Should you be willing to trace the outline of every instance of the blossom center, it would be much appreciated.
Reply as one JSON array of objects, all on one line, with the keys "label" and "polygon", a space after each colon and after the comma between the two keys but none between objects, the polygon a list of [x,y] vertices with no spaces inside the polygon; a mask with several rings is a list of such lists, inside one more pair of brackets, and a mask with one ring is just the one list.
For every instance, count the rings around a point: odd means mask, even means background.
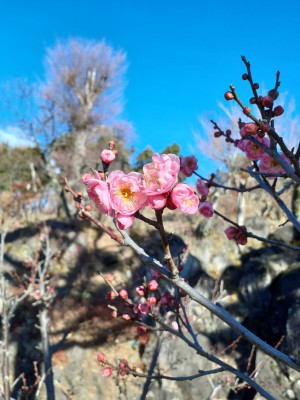
[{"label": "blossom center", "polygon": [[130,200],[132,197],[132,193],[129,187],[122,187],[119,193],[123,198],[125,200]]}]

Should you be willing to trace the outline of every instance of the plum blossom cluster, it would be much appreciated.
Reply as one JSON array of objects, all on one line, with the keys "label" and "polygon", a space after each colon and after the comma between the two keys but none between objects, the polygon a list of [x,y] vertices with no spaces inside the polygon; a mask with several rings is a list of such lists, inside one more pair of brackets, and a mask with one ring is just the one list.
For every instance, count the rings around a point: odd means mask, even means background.
[{"label": "plum blossom cluster", "polygon": [[[166,207],[172,210],[177,209],[186,214],[195,214],[198,210],[203,216],[210,217],[213,215],[213,209],[211,204],[207,202],[201,203],[198,196],[190,186],[185,183],[178,183],[178,175],[181,167],[179,157],[173,154],[154,154],[152,158],[152,162],[143,166],[143,173],[131,172],[127,174],[121,170],[115,170],[108,174],[104,167],[104,174],[93,170],[93,174],[86,174],[82,176],[82,181],[86,186],[88,195],[93,201],[100,212],[106,215],[114,217],[119,229],[123,230],[128,228],[133,224],[135,215],[139,211],[145,207],[149,207],[155,210],[160,210]],[[110,162],[114,160],[117,151],[109,149],[102,152],[101,157],[104,166],[108,166]],[[189,173],[196,168],[197,161],[194,156],[188,157],[192,160],[189,164],[183,158],[183,163],[185,170]],[[110,148],[116,144],[110,142]]]}]

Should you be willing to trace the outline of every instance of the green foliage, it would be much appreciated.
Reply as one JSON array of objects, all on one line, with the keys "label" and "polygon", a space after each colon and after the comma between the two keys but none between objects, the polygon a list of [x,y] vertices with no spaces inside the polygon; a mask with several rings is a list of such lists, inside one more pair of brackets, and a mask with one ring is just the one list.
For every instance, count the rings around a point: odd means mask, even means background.
[{"label": "green foliage", "polygon": [[168,146],[160,153],[164,154],[168,154],[173,153],[171,154],[179,155],[180,151],[180,146],[178,144],[174,143],[174,144]]}]

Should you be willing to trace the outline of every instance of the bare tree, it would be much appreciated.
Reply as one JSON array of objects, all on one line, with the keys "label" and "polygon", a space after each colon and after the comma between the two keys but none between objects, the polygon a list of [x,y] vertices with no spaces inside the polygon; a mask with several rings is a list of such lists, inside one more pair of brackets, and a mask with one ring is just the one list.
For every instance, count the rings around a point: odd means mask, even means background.
[{"label": "bare tree", "polygon": [[86,146],[89,140],[99,137],[99,129],[101,125],[111,126],[122,110],[122,97],[125,84],[124,77],[126,70],[126,56],[124,52],[115,50],[104,42],[86,41],[79,39],[71,39],[64,43],[59,41],[53,48],[48,48],[45,63],[45,81],[39,87],[40,103],[40,109],[43,121],[48,120],[55,121],[55,136],[58,132],[70,134],[74,155],[74,174],[76,178],[80,177],[81,171],[86,155]]}]

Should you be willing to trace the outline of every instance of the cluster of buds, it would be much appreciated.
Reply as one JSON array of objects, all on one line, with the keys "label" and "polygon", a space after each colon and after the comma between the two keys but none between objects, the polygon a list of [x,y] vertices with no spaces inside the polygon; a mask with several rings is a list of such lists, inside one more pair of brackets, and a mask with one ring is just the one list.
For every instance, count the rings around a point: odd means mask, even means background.
[{"label": "cluster of buds", "polygon": [[[252,81],[247,73],[242,74],[242,80],[248,80],[252,89],[254,96],[249,99],[249,103],[253,105],[256,104],[259,108],[264,110],[269,118],[277,117],[283,114],[285,109],[280,105],[276,106],[273,110],[274,101],[278,99],[279,93],[277,89],[273,89],[269,90],[267,96],[262,96],[257,94],[257,90],[259,89],[259,84]],[[235,93],[232,90],[225,92],[224,97],[227,101],[233,100],[237,100]],[[251,107],[243,107],[243,113],[247,116],[251,114]],[[278,85],[279,87],[279,82]]]},{"label": "cluster of buds", "polygon": [[244,226],[234,227],[236,226],[228,226],[230,227],[226,228],[224,232],[229,240],[234,240],[238,243],[236,244],[245,245],[247,242],[247,228]]},{"label": "cluster of buds", "polygon": [[[141,321],[145,315],[150,315],[155,313],[162,309],[167,312],[168,311],[178,312],[179,306],[179,302],[168,290],[160,291],[160,285],[157,279],[153,279],[140,285],[135,288],[135,292],[138,297],[138,300],[131,300],[126,289],[121,289],[118,293],[116,290],[110,291],[106,293],[106,300],[110,302],[119,298],[123,300],[127,308],[128,306],[128,311],[121,311],[114,305],[109,305],[113,310],[111,315],[115,318],[120,317],[124,319],[124,320]],[[179,270],[183,270],[183,266],[179,266]]]},{"label": "cluster of buds", "polygon": [[128,361],[125,359],[121,359],[118,364],[119,365],[114,365],[107,361],[106,355],[104,353],[100,352],[99,352],[97,356],[97,360],[103,368],[101,373],[102,377],[109,378],[115,371],[119,376],[123,376],[122,377],[126,375],[130,372],[134,372],[135,370],[136,369],[130,367]]}]

